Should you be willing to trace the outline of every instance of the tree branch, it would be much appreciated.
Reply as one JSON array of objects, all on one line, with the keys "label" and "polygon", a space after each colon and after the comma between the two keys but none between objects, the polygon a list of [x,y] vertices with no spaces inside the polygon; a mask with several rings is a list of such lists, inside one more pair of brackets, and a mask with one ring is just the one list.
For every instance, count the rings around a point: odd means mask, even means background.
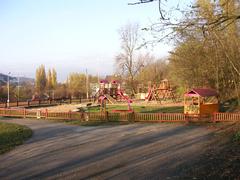
[{"label": "tree branch", "polygon": [[139,2],[129,3],[127,4],[130,5],[135,5],[140,4],[152,2],[157,0],[140,0]]}]

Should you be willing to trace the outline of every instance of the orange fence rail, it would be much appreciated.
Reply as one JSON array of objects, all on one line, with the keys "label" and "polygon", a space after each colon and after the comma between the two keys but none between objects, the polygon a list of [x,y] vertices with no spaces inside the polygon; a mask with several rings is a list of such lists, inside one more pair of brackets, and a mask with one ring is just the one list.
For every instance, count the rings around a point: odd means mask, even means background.
[{"label": "orange fence rail", "polygon": [[185,115],[180,113],[132,113],[126,112],[122,113],[96,112],[70,112],[72,111],[66,112],[49,112],[46,110],[30,110],[23,108],[14,109],[12,108],[9,109],[5,108],[1,108],[0,111],[0,116],[11,117],[35,118],[55,119],[60,120],[70,120],[91,121],[122,121],[143,122],[145,121],[150,122],[186,122],[187,119]]},{"label": "orange fence rail", "polygon": [[[112,113],[106,112],[70,112],[72,111],[66,112],[48,112],[46,108],[46,110],[33,110],[22,108],[0,108],[0,116],[9,117],[35,118],[53,119],[60,120],[68,120],[91,121],[118,121],[141,122],[188,122],[194,119],[196,117],[192,117],[187,114],[179,113],[140,113],[130,112],[116,113],[110,112]],[[212,117],[208,117],[207,122],[219,122],[236,121],[240,121],[240,113],[214,113]],[[201,117],[198,118],[201,120]]]},{"label": "orange fence rail", "polygon": [[135,116],[135,121],[153,121],[170,122],[175,122],[173,121],[180,122],[184,122],[188,119],[186,119],[186,115],[185,115],[182,113],[136,113]]},{"label": "orange fence rail", "polygon": [[235,121],[240,121],[240,113],[214,113],[213,116],[213,122],[220,122]]}]

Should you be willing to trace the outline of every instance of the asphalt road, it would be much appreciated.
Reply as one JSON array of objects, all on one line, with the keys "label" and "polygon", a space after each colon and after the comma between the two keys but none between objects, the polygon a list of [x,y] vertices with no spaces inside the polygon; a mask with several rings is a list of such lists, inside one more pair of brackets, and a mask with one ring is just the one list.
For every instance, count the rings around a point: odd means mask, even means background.
[{"label": "asphalt road", "polygon": [[24,144],[7,153],[0,155],[0,179],[178,179],[182,168],[187,164],[191,164],[203,151],[206,145],[210,143],[213,136],[211,131],[205,127],[180,124],[135,124],[115,126],[107,126],[85,127],[69,125],[42,120],[15,119],[7,121],[10,122],[26,125],[35,131],[33,137]]}]

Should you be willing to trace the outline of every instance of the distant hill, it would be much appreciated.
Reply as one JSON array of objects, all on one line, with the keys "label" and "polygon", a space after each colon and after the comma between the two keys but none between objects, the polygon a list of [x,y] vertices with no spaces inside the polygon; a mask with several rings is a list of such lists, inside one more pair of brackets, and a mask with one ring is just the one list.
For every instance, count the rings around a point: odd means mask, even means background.
[{"label": "distant hill", "polygon": [[[27,83],[34,84],[34,80],[33,78],[23,77],[19,77],[19,83],[20,85],[23,84]],[[6,85],[8,80],[8,75],[1,73],[0,74],[0,85]],[[17,77],[9,76],[10,81],[12,84],[16,84],[18,83],[18,79]]]},{"label": "distant hill", "polygon": [[[0,73],[0,83],[1,85],[5,85],[7,83],[8,79],[8,75],[7,75]],[[16,81],[17,79],[17,78],[9,76],[10,81]]]},{"label": "distant hill", "polygon": [[26,83],[31,84],[33,85],[35,81],[33,78],[23,77],[19,77],[19,83],[22,84]]}]

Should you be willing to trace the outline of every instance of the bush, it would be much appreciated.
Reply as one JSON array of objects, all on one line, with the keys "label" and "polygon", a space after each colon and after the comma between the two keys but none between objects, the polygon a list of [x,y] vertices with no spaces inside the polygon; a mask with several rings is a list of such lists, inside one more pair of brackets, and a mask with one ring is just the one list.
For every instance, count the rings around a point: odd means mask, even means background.
[{"label": "bush", "polygon": [[236,142],[240,142],[240,131],[238,131],[238,132],[234,134],[233,141]]},{"label": "bush", "polygon": [[28,127],[20,125],[7,123],[0,122],[0,154],[10,150],[16,146],[21,144],[28,138],[32,136],[32,131]]}]

